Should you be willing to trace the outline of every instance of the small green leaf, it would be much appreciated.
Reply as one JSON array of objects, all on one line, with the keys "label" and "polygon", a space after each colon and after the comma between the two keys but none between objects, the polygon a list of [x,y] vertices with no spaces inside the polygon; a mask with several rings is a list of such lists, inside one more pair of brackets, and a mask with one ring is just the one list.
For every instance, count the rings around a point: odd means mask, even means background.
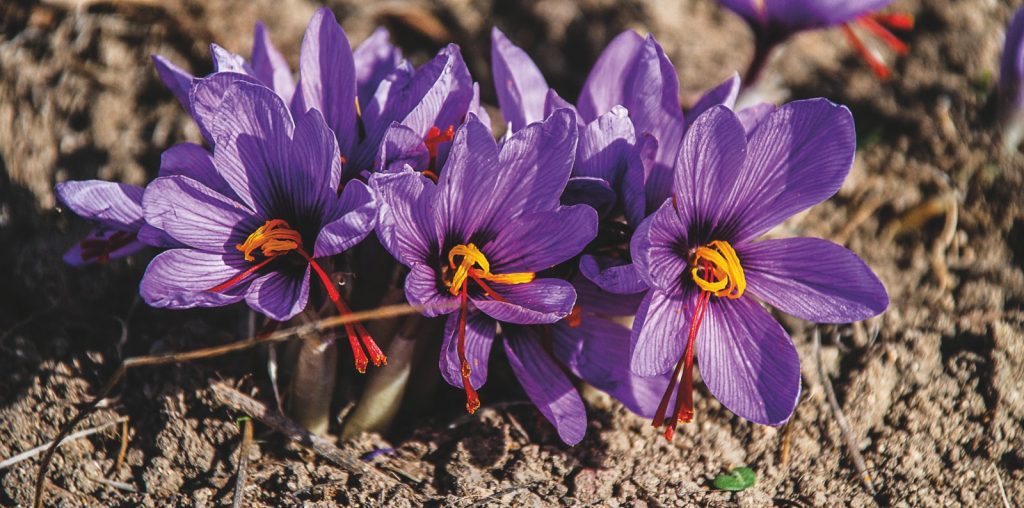
[{"label": "small green leaf", "polygon": [[756,474],[750,467],[740,467],[732,470],[728,473],[717,476],[713,482],[714,487],[721,490],[730,491],[742,491],[755,485],[756,481]]}]

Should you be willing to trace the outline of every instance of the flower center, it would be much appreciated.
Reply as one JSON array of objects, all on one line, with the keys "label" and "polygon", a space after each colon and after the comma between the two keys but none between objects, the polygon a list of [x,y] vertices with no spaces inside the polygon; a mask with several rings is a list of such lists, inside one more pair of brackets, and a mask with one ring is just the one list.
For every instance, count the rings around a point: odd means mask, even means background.
[{"label": "flower center", "polygon": [[741,297],[745,290],[746,284],[744,272],[735,251],[728,242],[715,240],[706,246],[698,247],[693,255],[691,274],[695,283],[704,291],[712,293],[716,296],[734,299]]},{"label": "flower center", "polygon": [[263,257],[270,258],[298,249],[302,248],[302,239],[298,232],[291,228],[285,220],[275,219],[266,222],[249,235],[245,242],[234,247],[243,253],[245,260],[251,262],[256,261],[251,252],[257,249],[261,249]]},{"label": "flower center", "polygon": [[[208,290],[219,293],[225,291],[246,279],[280,256],[294,251],[306,260],[320,279],[327,293],[328,297],[341,315],[347,315],[352,313],[345,303],[330,277],[317,261],[304,250],[301,235],[289,225],[287,221],[280,219],[275,219],[267,221],[248,236],[244,242],[234,247],[241,252],[247,262],[256,262],[253,252],[259,249],[264,258],[232,278]],[[355,360],[357,371],[364,373],[368,362],[363,346],[368,351],[375,366],[387,364],[387,358],[379,348],[362,323],[356,322],[345,324],[347,335]]]},{"label": "flower center", "polygon": [[451,294],[460,297],[460,316],[457,347],[461,368],[461,374],[467,398],[466,410],[471,414],[480,406],[479,398],[470,382],[471,368],[465,350],[465,334],[468,311],[468,282],[471,277],[488,296],[497,301],[506,302],[505,298],[493,290],[485,281],[507,284],[522,284],[532,282],[536,273],[526,272],[503,274],[494,274],[490,272],[490,264],[485,255],[473,244],[458,244],[450,250],[448,256],[449,268],[455,270],[450,283],[447,283]]},{"label": "flower center", "polygon": [[904,31],[912,30],[914,26],[914,19],[912,15],[906,13],[884,14],[875,13],[862,16],[852,22],[842,25],[843,32],[851,44],[865,61],[869,64],[876,75],[881,79],[890,78],[891,72],[877,52],[868,47],[854,31],[851,25],[855,24],[866,30],[899,55],[905,55],[909,50],[908,46],[891,32],[890,29]]},{"label": "flower center", "polygon": [[430,128],[424,140],[424,144],[427,148],[429,156],[429,168],[422,173],[436,183],[438,179],[437,168],[437,162],[438,148],[441,143],[452,141],[454,134],[454,125],[449,125],[445,131],[441,131],[439,127],[433,126]]},{"label": "flower center", "polygon": [[[691,258],[691,276],[701,291],[694,308],[688,333],[685,352],[679,360],[660,403],[652,423],[655,428],[665,425],[664,434],[667,440],[672,440],[677,422],[689,423],[694,416],[693,395],[693,362],[696,339],[698,332],[712,295],[732,299],[740,298],[745,291],[746,283],[744,273],[736,252],[728,242],[716,240],[695,250]],[[666,423],[666,415],[673,390],[677,392],[673,412]]]}]

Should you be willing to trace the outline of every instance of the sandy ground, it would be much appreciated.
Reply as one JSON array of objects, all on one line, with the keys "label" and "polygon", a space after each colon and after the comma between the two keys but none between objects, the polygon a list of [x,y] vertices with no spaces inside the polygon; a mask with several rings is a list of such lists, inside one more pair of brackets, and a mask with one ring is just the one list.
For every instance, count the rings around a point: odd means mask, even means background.
[{"label": "sandy ground", "polygon": [[[351,474],[257,424],[246,495],[251,505],[284,506],[378,505],[383,506],[873,506],[1001,506],[1001,488],[1012,503],[1024,501],[1024,207],[1024,155],[1002,156],[996,146],[991,95],[1005,25],[1018,0],[898,0],[893,9],[915,13],[918,27],[905,37],[911,48],[887,83],[878,81],[837,31],[801,35],[767,71],[794,98],[825,96],[854,111],[861,146],[852,175],[837,197],[788,222],[781,233],[820,236],[845,244],[869,261],[893,297],[889,312],[869,323],[824,330],[820,363],[813,352],[811,324],[783,318],[802,355],[804,396],[790,425],[781,429],[754,426],[733,416],[698,386],[696,423],[683,427],[671,444],[606,396],[589,394],[590,427],[583,444],[567,448],[523,395],[507,371],[494,367],[478,417],[464,419],[458,390],[437,389],[435,404],[405,410],[391,433],[338,443],[343,451],[357,456],[386,445],[396,449],[369,462],[388,476],[386,482]],[[183,2],[52,0],[36,5],[0,3],[0,373],[0,460],[48,441],[100,387],[125,357],[232,342],[245,335],[243,310],[172,312],[149,309],[135,297],[146,256],[86,271],[64,267],[59,256],[89,226],[55,208],[52,184],[67,179],[104,178],[142,184],[154,175],[161,151],[181,140],[199,141],[198,131],[157,79],[147,56],[157,52],[200,74],[210,70],[206,46],[212,41],[247,55],[254,20],[265,19],[275,42],[294,64],[302,31],[315,6],[304,1],[187,0]],[[355,42],[385,23],[408,53],[420,62],[447,41],[459,42],[476,77],[486,76],[490,25],[498,25],[535,57],[554,86],[572,99],[603,44],[625,27],[656,34],[680,71],[685,101],[744,66],[752,49],[745,26],[709,0],[538,1],[450,0],[375,3],[338,0],[329,3]],[[238,457],[238,417],[215,400],[208,386],[223,380],[269,403],[265,349],[220,359],[138,370],[81,429],[129,416],[129,445],[124,466],[113,472],[120,444],[115,429],[66,444],[54,461],[48,499],[54,506],[209,506],[230,503]],[[858,477],[818,372],[820,365],[830,379],[878,493],[870,495]],[[0,505],[29,504],[37,460],[0,470]],[[757,485],[737,495],[712,489],[711,479],[739,464],[757,471]],[[336,405],[341,418],[359,386],[345,375]],[[484,79],[485,101],[495,103],[491,85]]]}]

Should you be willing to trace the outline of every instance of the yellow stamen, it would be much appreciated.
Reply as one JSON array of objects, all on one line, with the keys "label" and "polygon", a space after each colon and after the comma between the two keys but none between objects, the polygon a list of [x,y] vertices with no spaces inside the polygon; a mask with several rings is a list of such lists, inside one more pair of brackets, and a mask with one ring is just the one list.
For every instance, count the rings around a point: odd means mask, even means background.
[{"label": "yellow stamen", "polygon": [[[486,257],[473,243],[457,245],[450,250],[448,256],[450,268],[456,269],[449,287],[451,294],[458,295],[464,283],[471,273],[476,278],[504,284],[521,284],[530,282],[534,280],[535,274],[531,272],[524,272],[504,274],[491,274],[490,269],[490,264]],[[460,262],[456,264],[456,257],[462,257]]]},{"label": "yellow stamen", "polygon": [[[746,283],[743,269],[735,251],[728,242],[715,240],[706,246],[699,247],[695,252],[691,263],[693,267],[691,271],[694,282],[703,290],[713,293],[717,296],[733,299],[739,298],[745,291]],[[713,275],[713,281],[709,281],[707,277],[712,274],[701,274],[700,269],[706,264],[710,264]]]},{"label": "yellow stamen", "polygon": [[262,255],[268,258],[283,254],[302,247],[302,239],[298,232],[292,229],[286,221],[279,219],[274,219],[266,222],[249,235],[244,243],[236,245],[236,249],[244,253],[244,260],[251,262],[256,261],[251,252],[257,249],[261,249]]}]

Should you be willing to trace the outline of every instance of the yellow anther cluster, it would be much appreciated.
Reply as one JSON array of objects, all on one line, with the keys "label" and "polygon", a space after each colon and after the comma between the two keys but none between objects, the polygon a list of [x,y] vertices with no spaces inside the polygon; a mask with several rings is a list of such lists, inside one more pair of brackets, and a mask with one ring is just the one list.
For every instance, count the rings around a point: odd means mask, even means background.
[{"label": "yellow anther cluster", "polygon": [[285,221],[280,219],[270,220],[250,234],[244,243],[236,245],[236,249],[244,253],[244,260],[251,262],[255,260],[251,252],[260,248],[264,257],[273,257],[300,248],[302,244],[301,236]]},{"label": "yellow anther cluster", "polygon": [[[453,276],[449,290],[454,295],[458,294],[467,278],[472,274],[476,278],[504,284],[521,284],[530,282],[534,280],[535,274],[531,272],[526,272],[503,274],[491,274],[489,262],[485,256],[474,244],[458,244],[449,251],[448,258],[450,267],[456,270]],[[457,265],[456,258],[461,256],[461,260]]]},{"label": "yellow anther cluster", "polygon": [[[733,299],[739,298],[745,290],[746,284],[743,269],[734,249],[728,242],[715,240],[706,246],[699,247],[695,252],[691,272],[694,282],[704,291],[712,292],[715,296]],[[699,270],[710,264],[710,274],[706,271],[702,274]],[[713,281],[706,279],[713,274]]]}]

